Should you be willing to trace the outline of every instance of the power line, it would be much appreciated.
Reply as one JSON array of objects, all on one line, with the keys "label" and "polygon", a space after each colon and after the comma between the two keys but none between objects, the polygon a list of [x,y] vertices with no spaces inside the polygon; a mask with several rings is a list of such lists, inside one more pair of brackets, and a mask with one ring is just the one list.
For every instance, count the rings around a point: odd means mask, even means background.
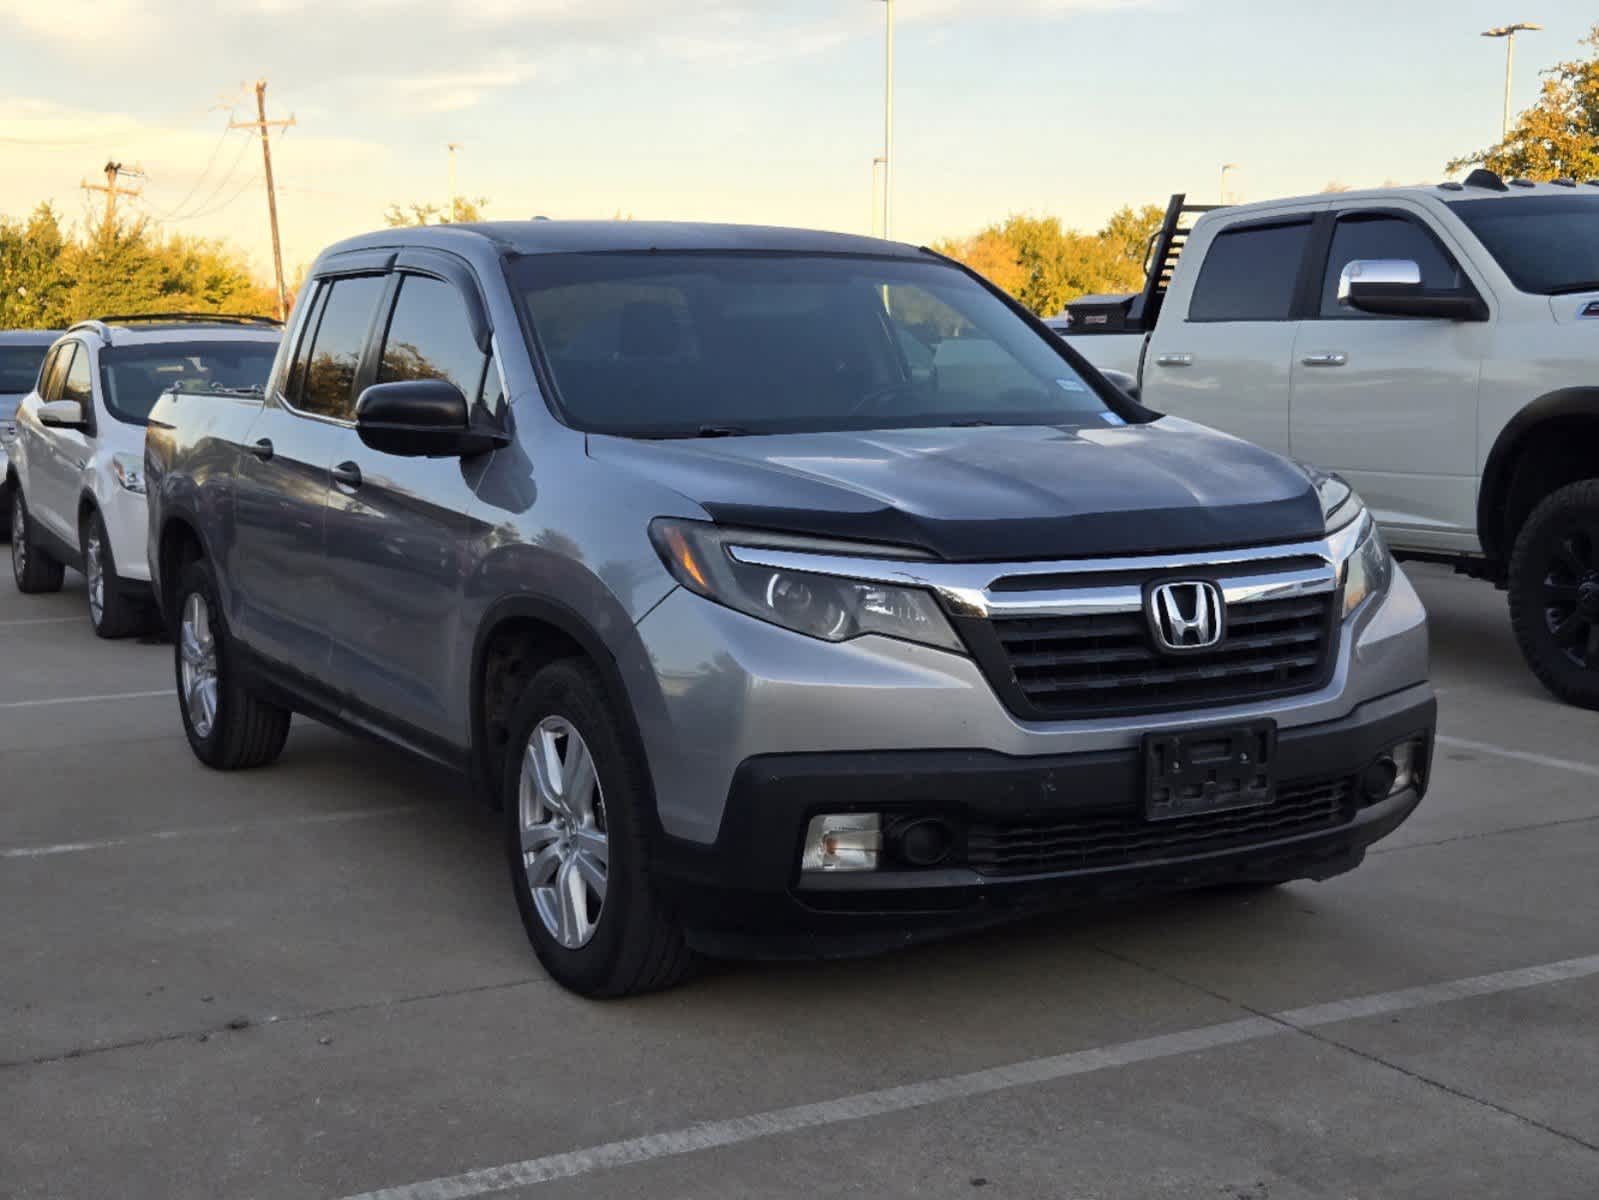
[{"label": "power line", "polygon": [[185,211],[179,211],[165,219],[171,221],[183,221],[192,219],[214,202],[233,181],[239,170],[249,146],[249,138],[244,138],[239,140],[239,146],[226,171],[202,199],[196,201]]},{"label": "power line", "polygon": [[[164,213],[152,210],[152,215],[158,220],[179,220],[178,214],[195,195],[215,164],[230,130],[225,124],[210,153],[205,165],[184,197]],[[231,109],[229,114],[230,120],[232,116]]]}]

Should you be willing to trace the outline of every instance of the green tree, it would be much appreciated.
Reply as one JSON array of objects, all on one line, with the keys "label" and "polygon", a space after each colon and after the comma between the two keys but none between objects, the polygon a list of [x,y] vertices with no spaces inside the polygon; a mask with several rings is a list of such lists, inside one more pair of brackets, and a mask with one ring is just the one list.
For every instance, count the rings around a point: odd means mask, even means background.
[{"label": "green tree", "polygon": [[489,203],[486,197],[467,198],[458,196],[453,203],[453,213],[447,205],[413,203],[403,206],[392,203],[383,218],[388,227],[421,226],[436,224],[474,222],[483,219],[482,210]]},{"label": "green tree", "polygon": [[1065,228],[1058,218],[1016,214],[968,238],[942,241],[934,248],[968,265],[1042,316],[1059,312],[1067,302],[1083,294],[1134,291],[1142,285],[1144,258],[1150,237],[1159,226],[1164,210],[1152,205],[1136,209],[1125,206],[1117,211],[1097,234],[1087,234]]},{"label": "green tree", "polygon": [[0,328],[57,328],[65,321],[71,280],[65,269],[66,238],[57,213],[48,203],[39,205],[25,222],[0,217]]},{"label": "green tree", "polygon": [[1564,177],[1586,179],[1599,176],[1599,24],[1595,24],[1580,44],[1591,49],[1590,57],[1560,63],[1546,72],[1539,100],[1520,114],[1506,138],[1492,147],[1454,159],[1445,168],[1452,173],[1479,164],[1503,176],[1545,180]]}]

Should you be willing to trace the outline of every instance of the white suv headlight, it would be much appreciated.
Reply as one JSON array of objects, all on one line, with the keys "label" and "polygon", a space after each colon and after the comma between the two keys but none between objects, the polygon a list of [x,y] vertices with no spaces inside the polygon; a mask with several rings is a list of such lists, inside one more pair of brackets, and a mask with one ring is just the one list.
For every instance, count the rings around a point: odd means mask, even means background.
[{"label": "white suv headlight", "polygon": [[128,453],[113,454],[111,463],[112,473],[118,484],[125,490],[142,495],[146,491],[143,460],[140,456]]},{"label": "white suv headlight", "polygon": [[[697,594],[754,617],[818,639],[840,642],[872,633],[964,653],[964,647],[935,600],[925,590],[740,562],[727,552],[729,545],[760,545],[763,535],[730,530],[705,522],[660,518],[650,524],[650,537],[667,568],[682,585]],[[801,549],[798,539],[783,539],[784,549]],[[827,551],[836,556],[839,547],[829,546]]]}]

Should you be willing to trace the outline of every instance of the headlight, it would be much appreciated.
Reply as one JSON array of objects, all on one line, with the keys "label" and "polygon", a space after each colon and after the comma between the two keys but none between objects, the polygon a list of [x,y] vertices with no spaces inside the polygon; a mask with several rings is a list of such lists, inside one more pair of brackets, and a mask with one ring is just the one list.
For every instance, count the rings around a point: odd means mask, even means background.
[{"label": "headlight", "polygon": [[133,493],[144,494],[146,490],[144,479],[143,461],[138,455],[119,453],[113,456],[111,465],[113,475],[120,486]]},{"label": "headlight", "polygon": [[[651,523],[651,540],[671,573],[686,589],[758,619],[822,640],[840,642],[871,633],[964,653],[962,644],[932,596],[924,590],[739,562],[728,553],[729,544],[759,545],[761,535],[731,531],[708,523],[662,518]],[[797,548],[791,541],[784,548]]]},{"label": "headlight", "polygon": [[1344,564],[1343,617],[1347,618],[1369,598],[1384,593],[1392,580],[1393,560],[1373,520],[1367,516],[1357,544]]}]

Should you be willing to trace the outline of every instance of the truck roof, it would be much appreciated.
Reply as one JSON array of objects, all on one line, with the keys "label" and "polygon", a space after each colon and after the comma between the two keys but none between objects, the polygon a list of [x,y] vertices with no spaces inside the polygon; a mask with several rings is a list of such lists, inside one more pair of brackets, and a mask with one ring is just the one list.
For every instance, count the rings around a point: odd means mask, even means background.
[{"label": "truck roof", "polygon": [[724,251],[868,255],[910,258],[928,257],[928,252],[907,244],[856,235],[792,228],[732,224],[607,220],[555,220],[538,219],[389,228],[346,239],[326,248],[324,255],[354,250],[414,246],[448,249],[461,246],[466,239],[492,242],[502,253],[538,254],[633,251]]},{"label": "truck roof", "polygon": [[1380,199],[1398,196],[1427,196],[1448,202],[1466,199],[1497,199],[1509,201],[1536,195],[1557,195],[1588,194],[1599,200],[1599,180],[1579,184],[1574,181],[1554,182],[1537,182],[1529,180],[1513,180],[1496,187],[1451,181],[1435,184],[1395,186],[1337,192],[1313,193],[1227,206],[1221,210],[1231,215],[1296,203],[1324,201],[1343,202],[1353,200]]}]

